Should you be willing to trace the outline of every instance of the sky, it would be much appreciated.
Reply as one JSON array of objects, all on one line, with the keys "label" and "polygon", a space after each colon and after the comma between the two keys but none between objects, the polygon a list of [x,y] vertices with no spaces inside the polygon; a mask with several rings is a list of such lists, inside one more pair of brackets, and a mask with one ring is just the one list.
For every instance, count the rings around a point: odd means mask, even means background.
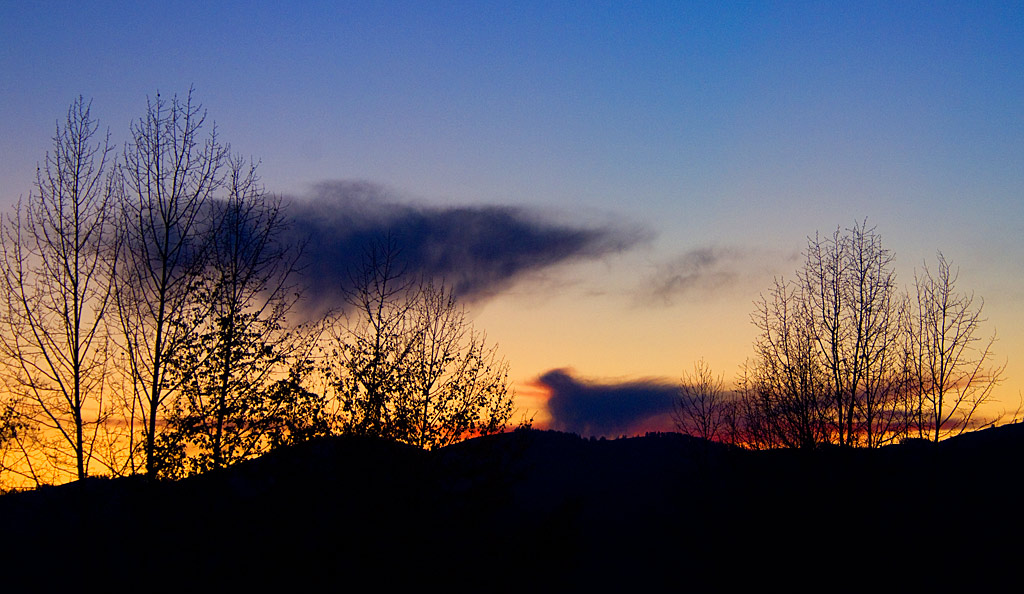
[{"label": "sky", "polygon": [[31,193],[36,167],[50,147],[56,122],[79,95],[92,100],[92,113],[120,145],[152,96],[194,93],[234,152],[257,159],[266,190],[289,199],[304,227],[329,236],[310,295],[326,295],[365,231],[387,223],[417,237],[417,264],[456,283],[474,321],[509,361],[521,412],[539,425],[607,435],[670,427],[671,388],[701,357],[730,383],[754,349],[753,304],[777,276],[793,277],[808,237],[866,220],[894,253],[901,286],[939,250],[960,269],[959,287],[984,300],[985,334],[997,333],[996,362],[1008,365],[992,411],[1016,409],[1024,384],[1024,7],[1020,2],[643,2],[174,2],[0,2],[0,209],[6,210]]}]

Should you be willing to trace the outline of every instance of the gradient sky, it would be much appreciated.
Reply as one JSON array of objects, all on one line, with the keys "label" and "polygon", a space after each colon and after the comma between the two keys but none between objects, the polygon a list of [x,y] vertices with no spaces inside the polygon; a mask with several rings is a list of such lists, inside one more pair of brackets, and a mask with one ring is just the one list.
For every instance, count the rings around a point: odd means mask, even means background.
[{"label": "gradient sky", "polygon": [[0,209],[27,197],[58,120],[78,94],[93,99],[93,112],[119,145],[151,95],[184,93],[191,86],[234,151],[259,158],[266,189],[302,201],[334,192],[337,205],[353,204],[346,192],[358,187],[369,199],[427,214],[505,212],[557,234],[569,230],[593,232],[608,241],[577,246],[563,257],[528,261],[509,282],[491,284],[470,299],[473,316],[510,361],[522,408],[548,419],[541,375],[569,385],[629,389],[675,381],[701,357],[730,380],[753,349],[752,303],[776,275],[792,276],[808,236],[867,218],[895,254],[901,283],[912,282],[914,268],[940,250],[960,268],[960,287],[985,299],[986,332],[998,332],[997,360],[1009,362],[1000,407],[1016,409],[1024,376],[1024,3],[690,3],[208,2],[194,3],[0,2]]}]

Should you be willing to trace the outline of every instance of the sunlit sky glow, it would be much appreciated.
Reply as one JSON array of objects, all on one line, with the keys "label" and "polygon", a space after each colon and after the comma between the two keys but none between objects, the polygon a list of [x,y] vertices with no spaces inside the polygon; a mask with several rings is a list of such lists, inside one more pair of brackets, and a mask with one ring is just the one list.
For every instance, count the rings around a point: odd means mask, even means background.
[{"label": "sunlit sky glow", "polygon": [[[147,96],[194,91],[234,151],[259,158],[266,189],[300,200],[324,182],[363,179],[399,201],[435,207],[498,206],[522,208],[536,218],[576,227],[613,229],[636,239],[627,247],[539,268],[471,305],[475,320],[503,350],[523,395],[536,395],[535,380],[550,369],[571,369],[576,377],[616,383],[648,378],[673,381],[701,357],[730,380],[751,351],[753,302],[776,275],[792,275],[808,236],[867,218],[896,256],[900,284],[912,282],[914,268],[940,250],[960,268],[960,287],[984,298],[988,332],[998,332],[997,357],[1009,362],[1000,405],[1013,411],[1024,382],[1024,11],[1021,2],[921,3],[684,3],[214,2],[190,3],[2,2],[0,9],[0,207],[7,208],[31,192],[35,169],[49,148],[55,122],[79,94],[93,99],[93,113],[121,144],[131,121],[143,113]],[[544,407],[542,396],[522,399],[522,408]]]}]

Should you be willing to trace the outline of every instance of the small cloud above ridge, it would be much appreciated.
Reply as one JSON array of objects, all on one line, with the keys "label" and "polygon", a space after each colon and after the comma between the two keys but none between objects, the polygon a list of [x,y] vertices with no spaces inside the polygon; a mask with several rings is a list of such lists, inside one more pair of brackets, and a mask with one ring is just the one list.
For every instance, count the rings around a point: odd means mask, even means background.
[{"label": "small cloud above ridge", "polygon": [[661,380],[641,380],[613,383],[602,383],[579,380],[567,369],[553,369],[538,377],[537,382],[551,393],[547,405],[551,418],[550,429],[575,433],[585,437],[594,436],[613,437],[636,434],[648,431],[670,431],[675,426],[671,416],[678,394],[678,386]]}]

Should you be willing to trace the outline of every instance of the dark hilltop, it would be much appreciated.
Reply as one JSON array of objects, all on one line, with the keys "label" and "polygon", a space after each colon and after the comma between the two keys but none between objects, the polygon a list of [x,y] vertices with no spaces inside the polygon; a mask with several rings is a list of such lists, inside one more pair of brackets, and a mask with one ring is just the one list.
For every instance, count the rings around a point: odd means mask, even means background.
[{"label": "dark hilltop", "polygon": [[549,431],[523,430],[471,440],[431,452],[384,441],[338,436],[285,448],[225,470],[175,482],[97,478],[0,497],[7,583],[110,583],[114,589],[176,589],[198,583],[230,586],[282,584],[398,587],[438,585],[447,590],[483,590],[532,583],[577,587],[648,583],[717,589],[782,582],[809,588],[823,579],[845,589],[876,579],[890,580],[887,588],[948,579],[995,579],[1020,559],[1021,461],[1024,454],[1024,425],[1006,425],[935,443],[915,442],[874,450],[847,449],[744,451],[672,433],[602,441]]}]

